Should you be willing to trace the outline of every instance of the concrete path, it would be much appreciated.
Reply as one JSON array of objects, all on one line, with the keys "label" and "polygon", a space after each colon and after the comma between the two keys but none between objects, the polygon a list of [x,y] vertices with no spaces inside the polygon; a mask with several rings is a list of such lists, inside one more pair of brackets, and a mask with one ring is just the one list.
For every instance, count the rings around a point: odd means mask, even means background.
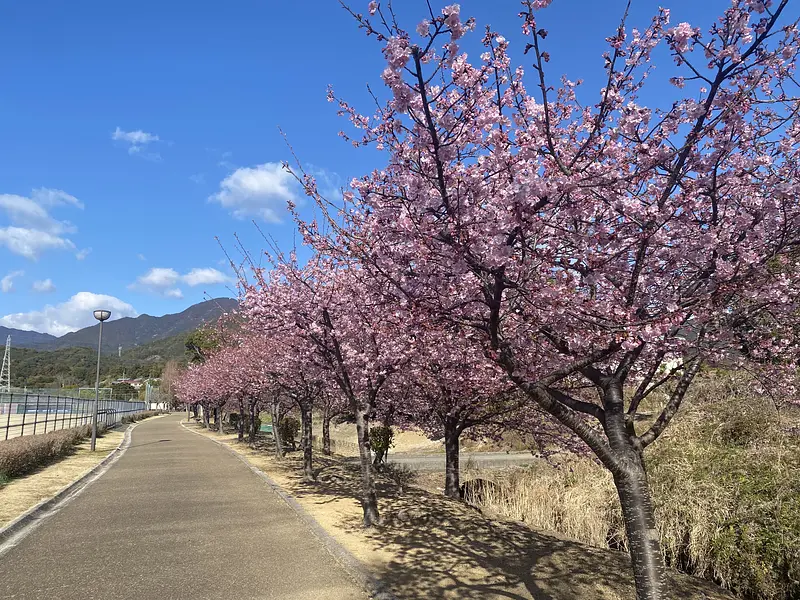
[{"label": "concrete path", "polygon": [[181,428],[178,415],[142,422],[133,432],[131,446],[109,471],[0,559],[0,598],[72,600],[285,599],[361,600],[368,598],[281,499],[242,462],[215,443]]}]

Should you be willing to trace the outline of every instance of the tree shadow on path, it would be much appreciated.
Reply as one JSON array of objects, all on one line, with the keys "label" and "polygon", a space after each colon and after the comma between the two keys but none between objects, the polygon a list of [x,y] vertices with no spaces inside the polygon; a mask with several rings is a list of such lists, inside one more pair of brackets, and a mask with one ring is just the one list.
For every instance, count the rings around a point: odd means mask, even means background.
[{"label": "tree shadow on path", "polygon": [[[289,481],[287,492],[311,505],[311,514],[319,519],[314,507],[333,516],[333,525],[364,539],[364,547],[357,554],[400,599],[453,599],[574,600],[634,600],[635,596],[628,557],[625,553],[590,547],[558,536],[535,531],[520,523],[492,520],[463,503],[413,487],[400,485],[385,475],[378,475],[376,482],[383,522],[381,526],[366,530],[362,526],[360,506],[357,501],[359,489],[359,467],[338,457],[315,456],[316,483],[304,483],[300,471],[300,456],[291,454],[275,465]],[[671,599],[727,600],[733,598],[713,583],[670,572]],[[270,440],[259,440],[253,449],[272,453]]]}]

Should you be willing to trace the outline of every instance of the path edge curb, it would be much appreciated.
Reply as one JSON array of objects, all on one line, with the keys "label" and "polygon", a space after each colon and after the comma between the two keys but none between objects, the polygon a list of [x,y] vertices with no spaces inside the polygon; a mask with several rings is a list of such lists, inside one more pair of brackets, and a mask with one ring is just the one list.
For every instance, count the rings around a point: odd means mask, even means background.
[{"label": "path edge curb", "polygon": [[376,600],[399,600],[389,589],[385,583],[375,576],[348,550],[321,526],[318,522],[294,497],[289,494],[266,473],[254,465],[244,456],[223,442],[191,429],[181,419],[180,425],[187,431],[216,443],[232,454],[269,485],[272,490],[295,512],[297,516],[311,531],[319,540],[336,561]]},{"label": "path edge curb", "polygon": [[139,424],[134,422],[125,429],[123,438],[117,447],[108,454],[101,462],[87,470],[77,478],[60,489],[52,496],[43,500],[14,519],[0,529],[0,557],[34,529],[39,524],[54,513],[104,473],[130,446],[132,430]]}]

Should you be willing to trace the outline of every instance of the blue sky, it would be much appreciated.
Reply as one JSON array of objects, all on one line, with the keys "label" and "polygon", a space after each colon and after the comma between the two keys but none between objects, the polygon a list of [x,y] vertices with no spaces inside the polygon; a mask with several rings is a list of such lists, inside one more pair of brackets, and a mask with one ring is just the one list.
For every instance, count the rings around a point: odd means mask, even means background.
[{"label": "blue sky", "polygon": [[[381,155],[369,150],[355,150],[336,135],[348,126],[326,100],[326,85],[368,112],[371,107],[365,84],[382,93],[380,45],[364,36],[335,0],[303,2],[178,0],[133,2],[30,0],[0,6],[0,180],[0,325],[60,334],[92,323],[91,310],[103,303],[118,316],[175,313],[209,296],[233,295],[231,277],[215,235],[235,258],[235,233],[253,254],[265,245],[252,220],[287,249],[294,242],[294,229],[284,207],[287,197],[299,197],[296,188],[276,166],[290,155],[277,128],[282,127],[302,161],[333,188],[381,164]],[[625,1],[556,0],[540,15],[540,25],[549,30],[550,74],[555,83],[563,72],[573,79],[583,78],[591,95],[600,87],[605,36],[613,34]],[[630,25],[645,28],[660,3],[672,9],[672,24],[685,20],[705,29],[728,4],[725,0],[635,0]],[[524,63],[516,0],[461,1],[462,14],[476,16],[480,33],[488,22],[510,39],[514,59]],[[424,1],[403,0],[400,16],[410,30],[425,16]],[[669,62],[648,92],[654,100],[675,92],[666,82]],[[463,47],[476,57],[479,33],[472,33]],[[366,0],[351,5],[366,14]]]}]

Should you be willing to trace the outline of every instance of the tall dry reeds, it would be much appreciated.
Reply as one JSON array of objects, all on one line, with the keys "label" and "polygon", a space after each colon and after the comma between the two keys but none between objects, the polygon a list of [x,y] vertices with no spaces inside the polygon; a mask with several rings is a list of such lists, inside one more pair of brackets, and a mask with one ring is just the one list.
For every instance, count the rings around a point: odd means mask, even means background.
[{"label": "tall dry reeds", "polygon": [[497,485],[482,487],[479,504],[484,512],[523,522],[534,529],[555,532],[594,546],[606,547],[611,539],[621,543],[624,529],[621,518],[621,513],[611,477],[607,471],[588,460],[569,458],[561,461],[558,466],[540,465],[530,468],[518,468],[501,471],[488,471],[469,468],[465,469],[465,479],[477,478],[490,480]]},{"label": "tall dry reeds", "polygon": [[[668,563],[684,572],[711,579],[747,599],[783,600],[800,599],[800,440],[791,431],[798,424],[776,410],[771,400],[755,393],[743,377],[721,372],[705,372],[673,424],[664,437],[648,449],[646,456],[662,547]],[[555,465],[541,464],[531,468],[489,472],[465,466],[465,480],[482,477],[495,483],[482,487],[478,504],[487,513],[524,522],[534,529],[553,531],[592,546],[626,548],[619,504],[610,474],[594,462],[576,457],[561,457]]]}]

